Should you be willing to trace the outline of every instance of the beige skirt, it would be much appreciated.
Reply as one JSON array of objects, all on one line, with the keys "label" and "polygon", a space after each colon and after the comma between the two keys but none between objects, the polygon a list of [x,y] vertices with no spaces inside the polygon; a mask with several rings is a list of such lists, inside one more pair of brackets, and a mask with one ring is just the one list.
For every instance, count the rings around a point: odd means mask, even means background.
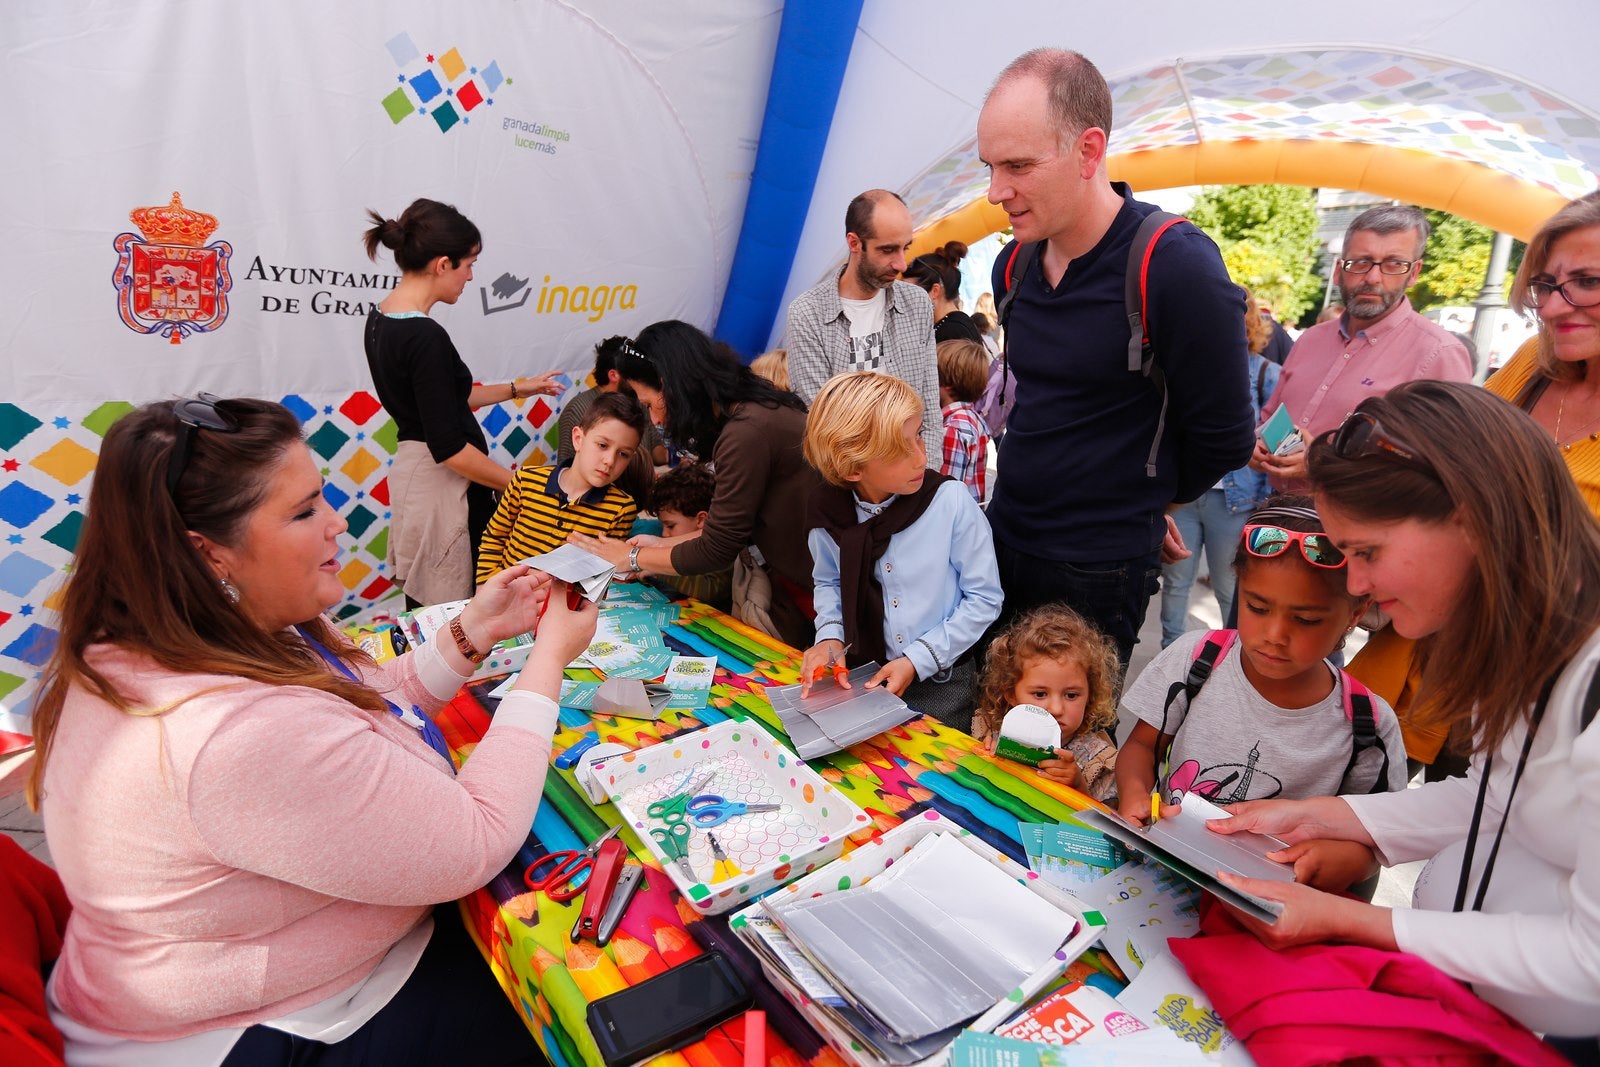
[{"label": "beige skirt", "polygon": [[401,441],[389,477],[392,516],[388,548],[391,577],[409,597],[426,605],[469,598],[474,589],[470,539],[468,530],[467,479],[435,461],[424,442]]}]

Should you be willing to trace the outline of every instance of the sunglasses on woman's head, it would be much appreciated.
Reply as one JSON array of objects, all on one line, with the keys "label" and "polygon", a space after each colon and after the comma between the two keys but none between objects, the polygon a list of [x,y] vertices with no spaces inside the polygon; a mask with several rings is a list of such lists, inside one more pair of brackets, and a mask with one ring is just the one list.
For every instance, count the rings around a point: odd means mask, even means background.
[{"label": "sunglasses on woman's head", "polygon": [[196,397],[179,400],[174,404],[173,413],[179,424],[178,433],[170,457],[166,479],[169,495],[175,496],[178,485],[190,459],[196,432],[201,429],[230,433],[237,432],[239,427],[234,417],[218,408],[221,398],[209,393],[202,392]]},{"label": "sunglasses on woman's head", "polygon": [[1410,446],[1400,442],[1386,432],[1376,417],[1364,411],[1356,411],[1348,415],[1332,436],[1332,446],[1335,454],[1342,458],[1351,460],[1372,456],[1390,459],[1417,472],[1436,477],[1431,467]]},{"label": "sunglasses on woman's head", "polygon": [[1243,542],[1248,554],[1261,558],[1272,558],[1282,555],[1293,545],[1298,545],[1301,555],[1311,565],[1328,569],[1336,569],[1346,566],[1346,558],[1325,533],[1290,530],[1273,524],[1246,525],[1243,532]]}]

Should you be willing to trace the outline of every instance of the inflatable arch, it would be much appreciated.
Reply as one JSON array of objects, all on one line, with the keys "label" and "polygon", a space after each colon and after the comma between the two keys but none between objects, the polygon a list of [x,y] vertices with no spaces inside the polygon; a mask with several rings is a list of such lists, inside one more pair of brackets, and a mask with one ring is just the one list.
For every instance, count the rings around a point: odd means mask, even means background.
[{"label": "inflatable arch", "polygon": [[[1114,98],[1108,172],[1141,192],[1195,184],[1278,183],[1359,190],[1457,214],[1524,239],[1564,201],[1593,189],[1600,169],[1600,92],[1563,61],[1572,47],[1533,33],[1519,4],[1492,28],[1425,3],[1384,15],[1394,33],[1386,41],[1262,47],[1262,20],[1200,22],[1161,2],[1140,11],[1140,38],[1112,35],[1102,52],[1085,21],[1109,22],[1109,16],[1029,10],[1047,28],[1024,39],[965,41],[970,61],[953,73],[940,69],[948,50],[925,55],[899,48],[880,11],[868,5],[833,121],[833,132],[787,286],[766,341],[776,345],[782,334],[782,305],[843,261],[842,208],[852,194],[882,184],[904,195],[917,226],[916,254],[952,239],[971,242],[1006,226],[1003,212],[986,202],[987,178],[975,141],[976,117],[993,76],[1014,56],[1043,40],[1076,44],[1105,72]],[[898,184],[882,180],[883,169],[858,150],[872,125],[855,113],[890,60],[904,64],[941,92],[945,127],[960,126],[941,147],[931,131],[880,134],[901,156],[920,150],[926,162],[915,176]],[[1313,15],[1310,5],[1291,1],[1271,16],[1274,28],[1291,34]],[[1223,23],[1238,41],[1219,42]],[[924,34],[916,45],[934,47]]]}]

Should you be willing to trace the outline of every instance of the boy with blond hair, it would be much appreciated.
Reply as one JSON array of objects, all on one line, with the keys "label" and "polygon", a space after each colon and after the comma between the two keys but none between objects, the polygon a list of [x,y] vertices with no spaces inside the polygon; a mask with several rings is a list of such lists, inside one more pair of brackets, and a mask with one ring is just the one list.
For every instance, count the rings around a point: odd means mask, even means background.
[{"label": "boy with blond hair", "polygon": [[941,342],[937,347],[939,390],[944,431],[940,473],[964,483],[979,504],[985,499],[990,430],[974,403],[982,396],[988,380],[989,356],[979,342],[958,339]]},{"label": "boy with blond hair", "polygon": [[827,483],[813,491],[808,507],[809,543],[814,561],[816,640],[803,659],[802,684],[808,692],[815,673],[832,657],[853,665],[876,661],[883,665],[866,686],[888,688],[917,710],[966,731],[970,726],[976,673],[968,653],[1000,613],[1001,593],[988,524],[965,486],[927,468],[921,431],[922,403],[916,392],[901,379],[869,371],[833,377],[818,393],[809,413],[804,441],[804,456]]}]

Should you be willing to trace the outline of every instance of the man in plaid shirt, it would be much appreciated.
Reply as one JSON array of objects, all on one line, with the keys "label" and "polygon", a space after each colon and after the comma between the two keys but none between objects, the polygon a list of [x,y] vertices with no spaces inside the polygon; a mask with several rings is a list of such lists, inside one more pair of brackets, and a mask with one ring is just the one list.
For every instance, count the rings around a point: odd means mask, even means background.
[{"label": "man in plaid shirt", "polygon": [[967,340],[949,340],[937,345],[937,362],[943,431],[940,472],[964,483],[979,504],[983,502],[987,492],[987,466],[990,429],[973,404],[982,394],[987,383],[989,358],[985,349],[980,343]]}]

